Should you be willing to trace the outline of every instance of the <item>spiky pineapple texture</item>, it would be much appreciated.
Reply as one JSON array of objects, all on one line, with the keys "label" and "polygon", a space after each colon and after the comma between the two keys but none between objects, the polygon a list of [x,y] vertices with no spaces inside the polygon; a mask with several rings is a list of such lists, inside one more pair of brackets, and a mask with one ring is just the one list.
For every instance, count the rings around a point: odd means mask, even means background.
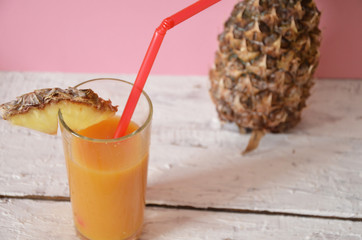
[{"label": "spiky pineapple texture", "polygon": [[295,126],[301,120],[301,111],[306,105],[306,100],[310,94],[310,89],[314,83],[312,77],[318,65],[320,40],[321,32],[318,27],[321,14],[313,0],[245,0],[236,4],[229,19],[225,23],[224,31],[219,35],[219,50],[217,51],[214,68],[210,72],[210,79],[211,83],[210,94],[216,106],[220,119],[224,121],[235,122],[241,130],[247,129],[274,132],[283,132]]}]

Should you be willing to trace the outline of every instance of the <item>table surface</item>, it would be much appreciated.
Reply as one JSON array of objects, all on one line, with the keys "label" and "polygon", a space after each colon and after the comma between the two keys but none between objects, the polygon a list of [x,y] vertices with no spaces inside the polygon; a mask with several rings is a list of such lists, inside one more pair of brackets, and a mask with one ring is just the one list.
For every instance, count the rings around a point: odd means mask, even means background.
[{"label": "table surface", "polygon": [[[209,82],[207,76],[150,76],[145,88],[153,101],[154,107],[144,229],[141,238],[145,240],[188,239],[215,239],[226,240],[249,239],[362,239],[362,80],[317,80],[299,125],[287,134],[267,134],[262,140],[258,149],[246,155],[240,155],[250,136],[240,134],[234,125],[220,122],[208,93]],[[5,120],[0,123],[0,239],[78,239],[73,226],[65,163],[59,134],[53,136],[10,125]],[[39,88],[72,86],[84,80],[99,77],[115,77],[132,81],[135,75],[78,74],[15,72],[0,72],[0,103],[9,101],[22,94]]]}]

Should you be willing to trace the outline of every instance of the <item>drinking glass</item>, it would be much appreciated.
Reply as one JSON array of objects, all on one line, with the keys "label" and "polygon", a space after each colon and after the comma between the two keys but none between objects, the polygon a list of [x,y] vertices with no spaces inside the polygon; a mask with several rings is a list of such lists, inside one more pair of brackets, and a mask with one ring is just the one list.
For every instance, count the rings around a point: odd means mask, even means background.
[{"label": "drinking glass", "polygon": [[[119,138],[101,139],[87,137],[69,127],[62,116],[62,111],[58,113],[68,177],[70,195],[75,227],[82,238],[94,240],[137,239],[141,232],[144,214],[150,139],[150,130],[153,110],[152,103],[148,95],[143,91],[137,105],[130,124],[134,131],[129,134]],[[101,78],[83,82],[74,87],[81,89],[91,89],[105,100],[111,99],[113,105],[118,105],[118,111],[115,115],[121,115],[133,84],[122,80],[107,78]],[[114,119],[113,124],[101,122],[96,131],[105,131],[106,128],[114,127]]]}]

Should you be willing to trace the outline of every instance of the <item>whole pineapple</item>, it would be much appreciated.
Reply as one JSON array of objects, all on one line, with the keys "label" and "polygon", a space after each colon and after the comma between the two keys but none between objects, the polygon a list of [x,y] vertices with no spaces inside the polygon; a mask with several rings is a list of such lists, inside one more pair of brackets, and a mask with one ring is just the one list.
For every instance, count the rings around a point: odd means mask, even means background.
[{"label": "whole pineapple", "polygon": [[245,151],[249,151],[257,147],[259,141],[266,131],[276,133],[286,131],[296,125],[301,119],[301,111],[306,105],[306,101],[313,83],[312,77],[318,64],[321,32],[318,27],[321,14],[313,0],[246,0],[236,4],[229,19],[225,22],[225,29],[219,36],[219,49],[217,53],[214,67],[210,72],[211,85],[210,92],[221,120],[235,122],[242,132],[246,130],[252,130],[253,132],[249,145]]}]

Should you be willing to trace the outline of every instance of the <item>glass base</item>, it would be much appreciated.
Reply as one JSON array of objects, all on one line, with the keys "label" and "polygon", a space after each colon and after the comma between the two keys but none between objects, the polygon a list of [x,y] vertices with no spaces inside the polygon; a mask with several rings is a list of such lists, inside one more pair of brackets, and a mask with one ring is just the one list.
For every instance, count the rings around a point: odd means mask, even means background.
[{"label": "glass base", "polygon": [[[138,231],[136,233],[129,237],[122,239],[118,239],[121,240],[135,240],[139,239],[140,236],[142,232],[142,227],[140,227]],[[80,238],[78,239],[85,240],[93,240],[86,237],[80,232],[79,232],[77,228],[75,227],[76,232],[78,237]]]}]

